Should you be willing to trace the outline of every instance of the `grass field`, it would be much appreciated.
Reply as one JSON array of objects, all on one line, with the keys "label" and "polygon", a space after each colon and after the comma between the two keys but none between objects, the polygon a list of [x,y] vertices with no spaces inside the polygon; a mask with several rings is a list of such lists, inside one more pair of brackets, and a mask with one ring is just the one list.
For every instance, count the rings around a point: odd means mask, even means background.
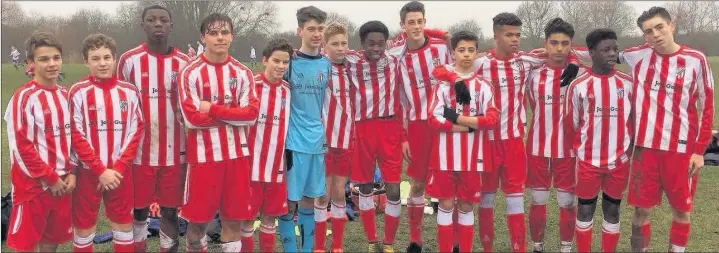
[{"label": "grass field", "polygon": [[[687,250],[708,252],[717,250],[717,238],[719,238],[719,219],[713,215],[719,213],[719,172],[717,167],[707,167],[702,172],[700,183],[694,204],[694,211],[692,219],[692,230]],[[665,204],[653,213],[653,230],[650,252],[666,251],[668,244],[668,234],[671,217],[671,210]],[[2,64],[0,111],[3,115],[9,99],[16,88],[27,80],[21,69],[16,71],[12,65]],[[361,252],[367,250],[366,240],[360,222],[349,222],[346,227],[345,238],[345,252]],[[504,201],[500,194],[496,202],[495,251],[509,252],[508,239],[504,216]],[[555,252],[559,250],[559,243],[557,226],[558,222],[558,209],[555,201],[550,201],[548,208],[548,220],[545,243],[546,251]],[[624,252],[630,251],[629,238],[631,231],[630,221],[634,210],[624,202],[621,214],[621,227],[622,237],[617,251]],[[425,214],[423,236],[425,243],[425,252],[437,252],[435,216]],[[7,151],[7,139],[4,120],[2,126],[2,195],[6,194],[10,190],[9,177],[9,157]],[[87,68],[81,64],[67,64],[62,68],[67,77],[63,83],[67,88],[75,81],[87,75]],[[403,211],[395,249],[403,252],[408,244],[408,234],[405,211]],[[596,217],[593,250],[600,251],[600,237],[601,216]],[[719,81],[719,57],[713,57],[710,62],[714,68],[714,79]],[[109,226],[104,218],[99,218],[98,234],[109,231]],[[159,239],[155,237],[149,240],[148,246],[151,251],[159,251]],[[95,246],[96,251],[112,251],[111,242]],[[382,215],[377,218],[379,235],[382,239]],[[71,251],[71,242],[60,247],[60,251]],[[715,115],[714,122],[715,127],[719,127],[719,115]],[[482,249],[477,239],[474,246],[475,251]],[[219,251],[219,245],[211,245],[210,251]],[[531,250],[531,241],[528,234],[527,250]],[[181,250],[184,250],[184,239],[181,239]],[[9,250],[3,242],[2,251]],[[528,211],[529,201],[528,197],[525,201]],[[282,250],[278,240],[276,249]],[[601,215],[601,210],[597,210],[597,215]],[[328,246],[330,240],[328,236]]]}]

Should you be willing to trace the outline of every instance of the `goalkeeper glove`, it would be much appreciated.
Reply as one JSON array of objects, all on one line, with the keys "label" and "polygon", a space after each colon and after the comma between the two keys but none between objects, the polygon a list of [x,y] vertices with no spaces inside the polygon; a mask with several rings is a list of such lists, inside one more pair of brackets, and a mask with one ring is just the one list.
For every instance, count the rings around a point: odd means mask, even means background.
[{"label": "goalkeeper glove", "polygon": [[470,103],[471,97],[469,90],[465,84],[464,85],[464,81],[457,81],[454,86],[456,97],[457,102],[462,105],[467,105]]},{"label": "goalkeeper glove", "polygon": [[449,107],[444,107],[443,117],[448,120],[454,124],[457,124],[457,120],[459,116],[454,109],[448,108]]},{"label": "goalkeeper glove", "polygon": [[288,149],[285,149],[285,156],[287,171],[292,170],[290,169],[294,166],[293,165],[292,151]]},{"label": "goalkeeper glove", "polygon": [[579,69],[579,67],[575,64],[571,63],[567,65],[567,66],[560,77],[561,81],[560,87],[564,87],[569,85],[576,77],[578,73]]}]

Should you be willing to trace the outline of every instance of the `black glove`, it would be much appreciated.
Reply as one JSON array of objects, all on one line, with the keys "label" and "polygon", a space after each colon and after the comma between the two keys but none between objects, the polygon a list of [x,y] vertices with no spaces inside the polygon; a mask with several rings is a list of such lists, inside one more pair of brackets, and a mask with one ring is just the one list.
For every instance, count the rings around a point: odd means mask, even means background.
[{"label": "black glove", "polygon": [[287,171],[291,170],[291,169],[293,165],[292,151],[288,149],[285,149],[285,155],[286,169]]},{"label": "black glove", "polygon": [[560,77],[561,81],[560,87],[564,87],[569,85],[577,76],[579,69],[580,68],[576,65],[571,63],[567,65],[567,66]]},{"label": "black glove", "polygon": [[464,83],[464,81],[457,81],[454,86],[456,97],[457,102],[462,105],[467,105],[470,103],[471,95],[467,87]]},{"label": "black glove", "polygon": [[457,120],[459,116],[460,115],[456,113],[455,109],[444,107],[443,117],[453,123],[453,124],[457,124]]},{"label": "black glove", "polygon": [[475,132],[475,129],[470,127],[471,128],[467,128],[469,129],[468,132],[469,133]]}]

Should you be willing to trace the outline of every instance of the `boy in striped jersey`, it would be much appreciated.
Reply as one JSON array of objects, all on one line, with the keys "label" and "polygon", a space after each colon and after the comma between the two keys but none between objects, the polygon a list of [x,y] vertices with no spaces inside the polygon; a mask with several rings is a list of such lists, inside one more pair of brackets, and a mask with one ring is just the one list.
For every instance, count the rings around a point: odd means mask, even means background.
[{"label": "boy in striped jersey", "polygon": [[[293,50],[292,46],[284,39],[276,39],[269,42],[263,52],[262,62],[265,67],[264,72],[254,76],[255,84],[254,88],[259,101],[259,115],[256,125],[250,127],[248,136],[250,149],[252,153],[251,170],[252,217],[261,214],[260,239],[260,246],[261,252],[274,252],[276,218],[287,213],[287,192],[285,180],[286,165],[285,156],[285,144],[291,99],[289,83],[282,79],[287,69]],[[254,219],[243,222],[243,233],[242,238],[243,252],[253,252],[253,232]]]},{"label": "boy in striped jersey", "polygon": [[75,162],[71,160],[71,117],[67,90],[57,84],[57,77],[61,69],[62,61],[62,46],[53,35],[45,33],[34,33],[25,44],[28,49],[28,66],[33,66],[37,71],[32,80],[18,88],[11,98],[5,113],[10,159],[10,182],[12,190],[13,206],[8,225],[7,246],[16,252],[28,252],[38,250],[42,252],[56,252],[58,245],[72,240],[71,219],[71,194],[76,185]]},{"label": "boy in striped jersey", "polygon": [[229,47],[232,42],[233,25],[231,18],[223,14],[213,13],[204,18],[200,26],[201,38],[207,49],[181,71],[178,90],[181,110],[187,130],[187,155],[188,167],[185,190],[183,216],[189,221],[187,233],[187,251],[207,251],[207,241],[205,233],[209,222],[214,218],[218,209],[222,223],[221,246],[222,252],[238,252],[242,249],[241,236],[242,221],[253,220],[250,197],[250,170],[249,159],[250,153],[246,133],[248,127],[254,125],[257,118],[258,106],[254,86],[254,79],[251,70],[229,55]]},{"label": "boy in striped jersey", "polygon": [[190,59],[178,49],[170,46],[167,41],[172,26],[170,13],[165,8],[158,5],[145,7],[141,17],[143,29],[147,37],[146,42],[128,51],[121,56],[117,68],[118,79],[134,84],[140,90],[143,116],[143,121],[148,123],[142,131],[144,135],[139,148],[138,155],[134,161],[133,176],[135,196],[134,203],[134,230],[135,252],[142,252],[146,251],[146,241],[148,233],[148,223],[149,207],[156,199],[160,207],[161,218],[160,231],[160,252],[178,252],[179,223],[177,207],[181,204],[186,171],[184,142],[185,134],[182,124],[177,95],[177,79],[179,71],[187,65]]},{"label": "boy in striped jersey", "polygon": [[594,212],[596,208],[599,191],[603,192],[602,201],[603,219],[601,248],[603,252],[615,252],[619,239],[619,210],[622,197],[628,181],[632,143],[632,120],[631,99],[633,95],[631,77],[615,70],[617,55],[617,37],[614,31],[607,29],[597,29],[587,35],[586,41],[592,60],[592,68],[572,82],[568,88],[565,109],[562,119],[567,127],[567,142],[572,144],[572,150],[577,160],[576,171],[577,181],[576,194],[579,202],[576,225],[576,243],[578,252],[587,252],[591,251]]},{"label": "boy in striped jersey", "polygon": [[[481,180],[479,172],[491,168],[491,159],[485,159],[492,156],[491,147],[488,142],[486,129],[493,127],[497,122],[499,111],[494,107],[492,88],[489,82],[472,71],[472,64],[477,52],[478,40],[476,35],[463,31],[452,35],[451,44],[454,60],[456,61],[455,74],[463,79],[456,84],[465,86],[469,92],[470,101],[460,97],[451,84],[444,82],[437,85],[431,98],[429,125],[439,132],[432,137],[434,145],[431,152],[428,194],[439,199],[439,211],[437,215],[437,235],[440,252],[449,252],[453,250],[455,236],[459,236],[459,252],[472,252],[474,215],[472,206],[480,201]],[[458,234],[454,235],[453,214],[455,208],[458,208]]]},{"label": "boy in striped jersey", "polygon": [[92,34],[83,40],[82,49],[83,57],[92,75],[73,85],[70,91],[70,108],[73,118],[73,128],[79,134],[73,134],[74,151],[79,154],[89,150],[102,161],[101,166],[86,164],[78,171],[78,186],[73,198],[73,224],[75,235],[73,241],[74,252],[92,252],[96,225],[100,201],[104,202],[106,215],[110,222],[110,226],[113,232],[113,245],[116,252],[134,251],[132,225],[133,191],[132,162],[135,157],[142,134],[143,120],[139,97],[139,90],[133,85],[116,79],[114,74],[116,49],[114,39],[102,34]]},{"label": "boy in striped jersey", "polygon": [[528,178],[527,185],[531,190],[532,201],[529,212],[529,226],[534,252],[543,252],[547,212],[546,207],[549,197],[549,190],[553,185],[557,190],[557,199],[560,211],[559,232],[562,252],[570,252],[573,240],[576,212],[574,208],[574,171],[575,161],[570,153],[571,147],[564,144],[564,129],[560,122],[561,112],[564,106],[567,86],[562,86],[561,76],[565,73],[564,69],[568,64],[568,57],[572,48],[574,32],[572,25],[557,17],[545,26],[545,48],[549,57],[546,63],[539,68],[530,71],[527,81],[527,89],[528,101],[533,113],[527,140],[528,170]]}]

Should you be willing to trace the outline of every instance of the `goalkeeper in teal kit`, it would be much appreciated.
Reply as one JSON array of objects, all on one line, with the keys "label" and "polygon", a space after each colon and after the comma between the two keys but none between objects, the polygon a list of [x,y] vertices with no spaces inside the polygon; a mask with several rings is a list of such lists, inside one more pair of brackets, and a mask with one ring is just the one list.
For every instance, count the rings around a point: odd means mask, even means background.
[{"label": "goalkeeper in teal kit", "polygon": [[320,54],[320,47],[323,40],[324,24],[327,14],[314,6],[300,8],[297,13],[298,27],[298,33],[302,40],[302,46],[290,62],[289,69],[285,75],[285,79],[290,83],[291,89],[290,114],[286,147],[288,206],[289,213],[279,218],[279,230],[284,252],[297,252],[297,246],[293,217],[295,209],[299,216],[297,220],[300,229],[300,246],[303,252],[309,252],[313,249],[315,221],[314,216],[314,200],[325,195],[325,162],[324,155],[327,149],[326,144],[325,130],[321,119],[324,97],[331,71],[331,62],[325,57]]}]

